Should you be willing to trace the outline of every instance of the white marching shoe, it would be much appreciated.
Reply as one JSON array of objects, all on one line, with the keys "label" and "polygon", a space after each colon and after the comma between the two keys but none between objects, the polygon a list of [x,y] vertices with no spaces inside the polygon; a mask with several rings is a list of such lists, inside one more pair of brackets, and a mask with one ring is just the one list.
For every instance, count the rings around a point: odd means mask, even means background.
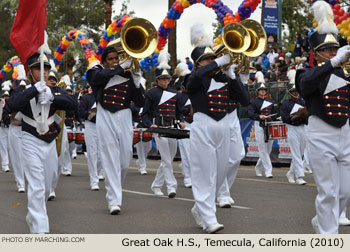
[{"label": "white marching shoe", "polygon": [[287,178],[289,183],[296,183],[295,179],[294,178],[294,174],[289,171],[288,171],[286,175]]},{"label": "white marching shoe", "polygon": [[304,185],[308,183],[304,180],[304,179],[300,177],[301,178],[297,178],[296,180],[296,184],[299,185]]},{"label": "white marching shoe", "polygon": [[91,190],[94,191],[98,191],[99,189],[99,185],[93,185],[92,187],[91,185]]},{"label": "white marching shoe", "polygon": [[195,221],[198,226],[203,227],[203,224],[202,219],[199,213],[195,207],[195,205],[191,210],[192,215]]},{"label": "white marching shoe", "polygon": [[156,187],[152,187],[151,189],[156,196],[163,196],[164,195],[160,188]]},{"label": "white marching shoe", "polygon": [[215,223],[217,224],[213,224],[206,228],[205,231],[207,233],[212,234],[224,229],[224,225],[223,224]]},{"label": "white marching shoe", "polygon": [[117,205],[111,205],[113,206],[109,206],[109,211],[111,215],[116,215],[120,213],[120,207]]},{"label": "white marching shoe", "polygon": [[55,191],[52,189],[50,192],[48,199],[48,201],[51,201],[56,198]]},{"label": "white marching shoe", "polygon": [[346,218],[339,218],[339,225],[342,226],[350,226],[350,220],[349,219],[345,217]]}]

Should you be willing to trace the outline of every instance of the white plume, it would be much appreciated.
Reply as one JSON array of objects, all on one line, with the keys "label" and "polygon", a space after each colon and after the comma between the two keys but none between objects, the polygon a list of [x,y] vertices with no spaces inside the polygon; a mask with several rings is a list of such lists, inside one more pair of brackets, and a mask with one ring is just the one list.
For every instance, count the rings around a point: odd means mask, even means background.
[{"label": "white plume", "polygon": [[2,84],[2,90],[5,91],[9,91],[11,89],[12,85],[11,81],[7,80],[8,81],[4,81]]},{"label": "white plume", "polygon": [[336,25],[333,20],[334,17],[333,12],[330,6],[327,2],[319,0],[314,3],[312,7],[313,14],[316,20],[318,25],[316,29],[317,30],[319,34],[327,34],[329,33],[338,34],[338,30]]},{"label": "white plume", "polygon": [[63,82],[67,85],[65,86],[71,85],[71,82],[69,77],[67,74],[63,76],[59,82]]},{"label": "white plume", "polygon": [[20,63],[17,67],[17,71],[18,77],[17,75],[17,80],[25,80],[27,79],[25,69],[23,65],[21,64]]},{"label": "white plume", "polygon": [[141,78],[140,82],[142,86],[146,91],[146,79],[142,77]]},{"label": "white plume", "polygon": [[203,24],[197,23],[191,27],[191,44],[196,47],[205,47],[212,46],[212,41],[208,34],[206,32],[204,28]]},{"label": "white plume", "polygon": [[48,44],[48,35],[45,29],[44,41],[44,45],[43,43],[39,48],[37,52],[38,53],[40,54],[41,47],[43,47],[44,52],[46,55],[50,55],[51,53],[51,51]]},{"label": "white plume", "polygon": [[160,64],[156,67],[159,69],[171,69],[170,65],[168,63],[170,59],[170,55],[167,51],[163,50],[164,51],[161,51],[158,57],[158,60]]},{"label": "white plume", "polygon": [[57,73],[57,70],[54,62],[51,58],[49,61],[49,62],[51,66],[51,71],[54,71],[52,72]]},{"label": "white plume", "polygon": [[180,63],[177,65],[177,69],[178,68],[180,72],[180,76],[184,76],[191,73],[192,72],[188,69],[188,65],[185,63]]}]

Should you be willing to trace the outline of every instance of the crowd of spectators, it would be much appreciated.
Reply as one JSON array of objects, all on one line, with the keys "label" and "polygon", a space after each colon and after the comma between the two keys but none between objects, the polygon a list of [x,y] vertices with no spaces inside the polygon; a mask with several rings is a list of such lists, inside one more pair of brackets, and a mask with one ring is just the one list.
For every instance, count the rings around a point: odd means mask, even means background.
[{"label": "crowd of spectators", "polygon": [[293,52],[285,51],[281,48],[274,48],[268,46],[265,51],[261,56],[252,59],[250,63],[250,75],[249,84],[260,82],[281,82],[294,83],[296,70],[303,68],[308,67],[308,65],[310,54],[310,50],[308,40],[307,38],[302,38],[300,33],[296,33],[296,43]]}]

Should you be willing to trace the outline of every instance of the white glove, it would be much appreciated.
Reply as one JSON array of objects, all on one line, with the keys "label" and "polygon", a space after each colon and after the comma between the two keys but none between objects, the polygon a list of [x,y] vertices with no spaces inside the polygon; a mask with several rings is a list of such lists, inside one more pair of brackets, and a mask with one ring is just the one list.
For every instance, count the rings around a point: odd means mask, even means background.
[{"label": "white glove", "polygon": [[236,75],[235,75],[234,71],[237,65],[236,64],[232,64],[227,70],[223,70],[223,73],[229,77],[229,78],[233,80],[236,79]]},{"label": "white glove", "polygon": [[38,100],[41,105],[43,105],[47,104],[53,100],[54,96],[53,96],[50,88],[46,86],[45,87],[45,91],[39,94]]},{"label": "white glove", "polygon": [[126,61],[119,65],[124,69],[125,69],[131,66],[132,60],[132,59],[130,56]]},{"label": "white glove", "polygon": [[133,72],[131,73],[134,83],[137,89],[138,88],[139,88],[141,84],[142,73],[140,69],[138,72]]},{"label": "white glove", "polygon": [[248,84],[249,74],[245,74],[239,73],[239,78],[240,76],[241,82],[245,85],[247,85]]},{"label": "white glove", "polygon": [[349,44],[338,49],[336,56],[331,59],[330,60],[333,67],[336,67],[342,63],[345,62],[349,61],[350,53],[350,48]]},{"label": "white glove", "polygon": [[44,92],[46,86],[46,82],[43,82],[44,85],[41,85],[41,81],[40,81],[35,84],[34,85],[35,87],[39,93],[39,94],[43,92]]},{"label": "white glove", "polygon": [[225,55],[220,57],[216,59],[215,60],[215,61],[218,65],[219,67],[229,64],[231,60],[231,58],[229,54],[227,54]]}]

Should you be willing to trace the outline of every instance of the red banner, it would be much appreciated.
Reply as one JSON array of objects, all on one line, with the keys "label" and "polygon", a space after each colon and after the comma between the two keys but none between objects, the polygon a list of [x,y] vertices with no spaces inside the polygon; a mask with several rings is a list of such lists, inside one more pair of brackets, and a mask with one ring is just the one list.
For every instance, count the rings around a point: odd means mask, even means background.
[{"label": "red banner", "polygon": [[39,47],[44,43],[44,33],[46,26],[46,0],[20,0],[15,20],[12,29],[11,28],[10,40],[17,52],[24,65],[26,66],[26,62],[28,58],[38,51]]}]

